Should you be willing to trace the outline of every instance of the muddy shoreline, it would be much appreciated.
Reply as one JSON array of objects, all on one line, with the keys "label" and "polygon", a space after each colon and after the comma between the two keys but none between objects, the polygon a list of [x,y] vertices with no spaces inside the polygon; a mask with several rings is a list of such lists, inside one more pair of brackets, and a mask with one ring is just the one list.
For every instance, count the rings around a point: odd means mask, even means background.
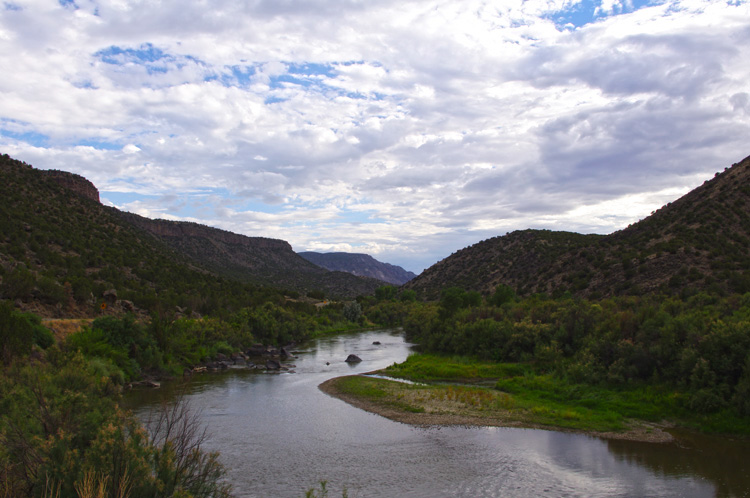
[{"label": "muddy shoreline", "polygon": [[609,432],[589,431],[526,423],[520,421],[485,415],[481,416],[470,413],[451,413],[449,409],[431,412],[414,413],[394,406],[365,399],[342,392],[338,387],[338,382],[350,376],[328,379],[318,386],[321,391],[360,409],[385,417],[391,420],[411,425],[424,427],[435,426],[469,426],[526,428],[585,434],[594,437],[613,440],[625,440],[655,443],[669,443],[675,441],[674,437],[661,426],[644,422],[635,423],[629,430],[618,432]]}]

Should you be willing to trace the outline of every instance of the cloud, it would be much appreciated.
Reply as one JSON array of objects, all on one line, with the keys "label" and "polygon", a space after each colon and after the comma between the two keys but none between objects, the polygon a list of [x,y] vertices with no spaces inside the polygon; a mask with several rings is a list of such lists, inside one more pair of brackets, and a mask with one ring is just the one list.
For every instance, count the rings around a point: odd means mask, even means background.
[{"label": "cloud", "polygon": [[287,0],[236,2],[78,0],[73,4],[22,0],[0,15],[0,94],[0,150],[39,167],[70,170],[90,178],[113,204],[147,215],[196,221],[246,234],[287,239],[297,249],[353,250],[418,271],[466,245],[513,230],[531,227],[608,233],[635,221],[749,153],[744,138],[750,134],[750,102],[747,91],[750,63],[741,48],[750,35],[750,7],[747,1],[675,0],[654,4],[638,1],[511,0],[507,2],[420,0],[326,1]]}]

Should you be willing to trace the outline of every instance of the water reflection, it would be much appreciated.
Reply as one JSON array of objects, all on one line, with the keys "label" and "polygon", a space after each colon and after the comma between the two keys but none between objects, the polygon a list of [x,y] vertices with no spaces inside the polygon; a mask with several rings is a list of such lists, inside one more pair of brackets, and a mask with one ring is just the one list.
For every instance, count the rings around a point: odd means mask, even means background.
[{"label": "water reflection", "polygon": [[685,431],[672,431],[678,439],[678,445],[649,445],[645,443],[636,443],[624,444],[620,441],[609,441],[608,450],[617,457],[634,465],[646,467],[656,474],[664,476],[698,476],[716,485],[716,496],[750,496],[750,466],[747,461],[750,456],[750,443],[716,436],[708,436]]},{"label": "water reflection", "polygon": [[[239,497],[298,496],[324,478],[339,492],[345,485],[354,497],[506,497],[573,496],[674,497],[745,496],[750,488],[744,463],[750,454],[747,445],[731,442],[726,446],[715,438],[685,439],[683,446],[643,444],[624,441],[604,441],[587,436],[546,431],[503,428],[417,428],[391,421],[350,406],[319,391],[316,386],[330,377],[371,371],[405,359],[411,350],[396,331],[375,331],[324,339],[304,349],[295,361],[295,373],[263,374],[241,371],[195,376],[186,386],[188,399],[203,410],[203,417],[212,434],[211,449],[219,450]],[[174,396],[175,384],[156,391],[140,391],[129,398],[140,414],[164,397]],[[343,362],[350,353],[359,355],[363,362],[351,365]]]}]

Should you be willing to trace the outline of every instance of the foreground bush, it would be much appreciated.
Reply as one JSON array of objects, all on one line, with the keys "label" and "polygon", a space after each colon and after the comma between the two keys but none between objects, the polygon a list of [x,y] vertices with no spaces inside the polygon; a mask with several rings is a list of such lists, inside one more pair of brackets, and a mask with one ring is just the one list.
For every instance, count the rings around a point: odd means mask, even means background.
[{"label": "foreground bush", "polygon": [[229,497],[231,489],[221,480],[225,472],[215,454],[202,451],[206,435],[198,423],[198,418],[183,401],[166,407],[152,417],[153,423],[143,427],[133,415],[122,411],[117,404],[117,390],[109,376],[95,376],[95,368],[80,354],[66,355],[52,348],[44,361],[31,364],[27,361],[14,363],[6,369],[0,381],[0,498],[24,496],[71,498],[88,497]]}]

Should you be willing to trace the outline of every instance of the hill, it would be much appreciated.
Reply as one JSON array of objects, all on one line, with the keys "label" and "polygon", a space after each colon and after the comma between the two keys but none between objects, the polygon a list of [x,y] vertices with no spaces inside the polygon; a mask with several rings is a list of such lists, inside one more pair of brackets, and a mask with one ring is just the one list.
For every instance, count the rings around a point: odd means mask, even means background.
[{"label": "hill", "polygon": [[[295,254],[286,242],[260,238],[250,238],[195,224],[149,220],[101,205],[96,188],[85,178],[65,172],[40,170],[3,154],[0,158],[0,298],[12,300],[22,309],[34,311],[44,316],[89,316],[100,313],[101,305],[123,307],[150,310],[156,307],[172,310],[177,308],[204,313],[247,306],[258,295],[271,292],[260,287],[268,285],[294,291],[323,290],[329,297],[349,297],[370,293],[383,283],[339,272],[330,272],[315,266]],[[227,263],[222,266],[219,261],[226,256]]]},{"label": "hill", "polygon": [[750,157],[725,170],[679,199],[666,205],[648,217],[624,229],[608,235],[589,235],[541,230],[518,231],[483,241],[461,250],[432,266],[404,286],[429,299],[436,299],[443,287],[456,286],[489,294],[500,284],[512,287],[521,295],[536,293],[560,294],[566,292],[583,297],[598,297],[649,292],[684,293],[709,292],[750,292]]},{"label": "hill", "polygon": [[195,223],[163,220],[154,220],[129,213],[118,211],[118,215],[127,222],[151,234],[174,250],[215,274],[237,280],[299,291],[322,290],[329,296],[344,297],[372,294],[377,287],[384,285],[382,280],[359,277],[346,272],[326,269],[312,263],[294,252],[290,244],[283,240],[260,237],[250,237]]},{"label": "hill", "polygon": [[297,253],[302,257],[316,265],[332,271],[342,271],[355,275],[373,278],[399,286],[416,277],[414,273],[406,270],[399,266],[381,262],[367,254],[338,252],[330,253],[308,252]]}]

